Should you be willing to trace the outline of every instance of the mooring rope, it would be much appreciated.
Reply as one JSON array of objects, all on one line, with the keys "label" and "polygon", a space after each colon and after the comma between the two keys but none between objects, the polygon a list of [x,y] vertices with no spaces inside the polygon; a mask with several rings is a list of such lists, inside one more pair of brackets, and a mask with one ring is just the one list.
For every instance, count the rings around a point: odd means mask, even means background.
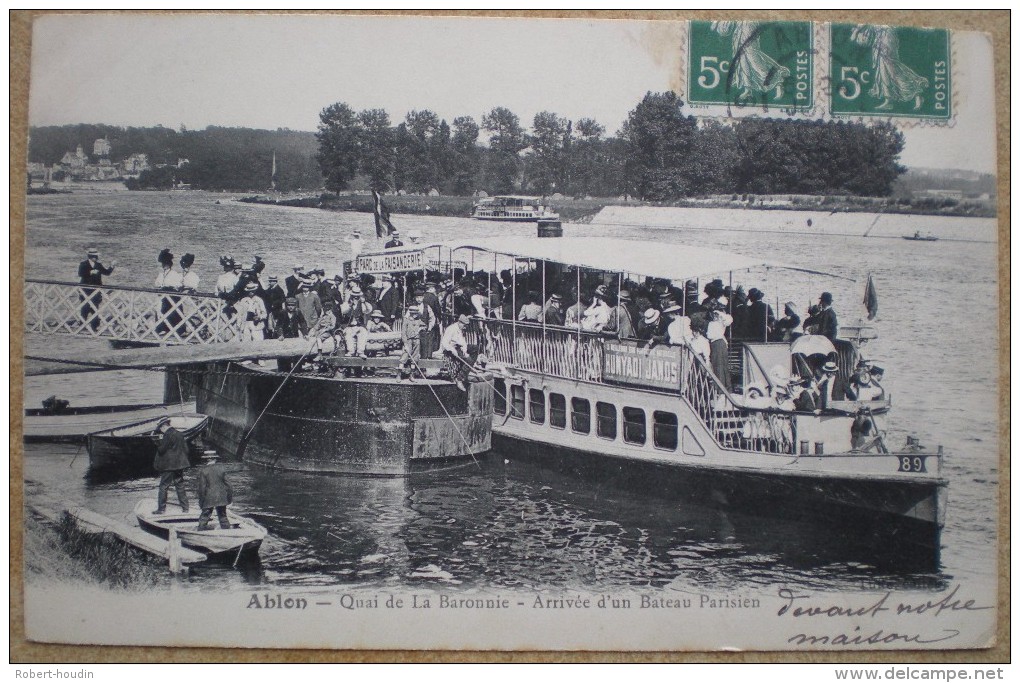
[{"label": "mooring rope", "polygon": [[236,454],[237,458],[242,459],[247,446],[248,441],[256,426],[287,382],[301,364],[305,358],[318,344],[319,340],[315,338],[309,347],[292,367],[286,376],[277,388],[255,420],[250,428],[243,434],[238,446],[238,449]]}]

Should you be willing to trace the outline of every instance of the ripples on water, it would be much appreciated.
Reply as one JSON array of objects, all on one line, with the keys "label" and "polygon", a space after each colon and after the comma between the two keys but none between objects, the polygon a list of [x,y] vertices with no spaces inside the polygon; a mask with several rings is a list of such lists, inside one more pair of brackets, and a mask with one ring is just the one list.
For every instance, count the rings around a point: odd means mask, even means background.
[{"label": "ripples on water", "polygon": [[[984,243],[913,243],[902,240],[606,225],[566,226],[566,234],[593,234],[718,247],[861,279],[856,283],[776,270],[748,274],[742,284],[762,288],[769,299],[794,300],[803,312],[823,288],[833,292],[842,322],[857,319],[866,274],[873,273],[880,296],[879,337],[865,352],[887,369],[885,386],[894,396],[890,443],[901,445],[908,434],[918,434],[929,448],[944,444],[950,495],[941,572],[917,575],[860,561],[833,539],[791,522],[766,521],[592,482],[516,461],[511,454],[494,453],[457,470],[402,479],[328,477],[250,469],[233,476],[237,511],[251,515],[271,531],[257,565],[243,570],[204,569],[197,571],[194,586],[245,584],[526,588],[547,586],[590,589],[654,586],[689,592],[772,587],[793,582],[806,587],[831,588],[943,586],[955,580],[994,586],[997,500],[997,301],[995,245]],[[219,195],[176,193],[172,194],[30,197],[26,269],[29,276],[71,280],[85,247],[94,244],[121,263],[109,283],[147,285],[156,272],[155,255],[164,246],[197,254],[197,268],[206,287],[216,279],[218,254],[263,255],[271,273],[284,277],[296,262],[338,270],[352,227],[370,228],[370,216],[239,204]],[[88,457],[74,446],[33,444],[26,447],[26,495],[77,503],[126,521],[138,497],[154,495],[154,479],[100,483],[83,480]],[[158,375],[131,372],[86,387],[65,376],[53,381],[30,377],[26,390],[26,406],[54,393],[99,403],[124,394],[141,403],[159,394]],[[531,235],[534,226],[499,226],[462,219],[396,216],[399,227],[420,229],[427,240],[489,233]],[[727,223],[752,228],[770,220],[768,212],[724,212]],[[902,230],[912,232],[916,216]]]}]

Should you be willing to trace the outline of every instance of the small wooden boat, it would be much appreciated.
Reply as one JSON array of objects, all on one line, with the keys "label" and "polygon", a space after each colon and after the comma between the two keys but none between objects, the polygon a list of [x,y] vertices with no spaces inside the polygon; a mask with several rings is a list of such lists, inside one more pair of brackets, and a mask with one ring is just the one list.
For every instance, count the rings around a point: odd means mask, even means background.
[{"label": "small wooden boat", "polygon": [[177,504],[169,503],[164,514],[155,514],[157,502],[147,498],[136,505],[134,512],[141,528],[166,538],[172,527],[183,545],[207,554],[211,560],[226,560],[235,561],[239,558],[256,554],[268,532],[265,528],[248,518],[235,514],[228,509],[227,515],[231,528],[221,529],[214,513],[207,529],[198,531],[198,522],[201,511],[194,507],[185,513]]},{"label": "small wooden boat", "polygon": [[[209,416],[195,413],[155,417],[91,433],[86,436],[86,445],[89,456],[91,473],[106,472],[156,473],[152,468],[160,437],[158,427],[162,419],[170,419],[171,425],[183,434],[190,444],[208,428]],[[200,453],[192,446],[192,458],[196,463]]]},{"label": "small wooden boat", "polygon": [[45,441],[78,442],[89,433],[114,428],[122,425],[174,414],[195,412],[195,401],[183,404],[130,404],[124,405],[41,408],[26,408],[23,421],[23,437],[26,442]]},{"label": "small wooden boat", "polygon": [[911,236],[902,236],[904,240],[915,241],[937,241],[939,237],[929,234],[923,235],[919,232],[915,232],[915,234]]}]

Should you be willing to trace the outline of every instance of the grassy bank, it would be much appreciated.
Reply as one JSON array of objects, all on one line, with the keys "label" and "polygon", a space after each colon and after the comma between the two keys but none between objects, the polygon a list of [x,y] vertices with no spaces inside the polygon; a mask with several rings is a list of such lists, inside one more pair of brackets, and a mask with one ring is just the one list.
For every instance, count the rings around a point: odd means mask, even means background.
[{"label": "grassy bank", "polygon": [[171,577],[165,564],[157,563],[141,552],[101,534],[87,534],[80,531],[68,520],[55,527],[26,514],[24,530],[24,564],[26,580],[39,580],[89,584],[102,587],[139,590],[169,584]]},{"label": "grassy bank", "polygon": [[[937,198],[887,198],[840,196],[807,196],[727,195],[665,202],[656,202],[615,198],[566,198],[549,200],[549,205],[559,213],[564,222],[587,223],[606,206],[656,206],[661,207],[822,211],[831,213],[854,212],[972,217],[995,217],[996,211],[995,202],[988,200],[961,200]],[[390,211],[398,214],[468,217],[475,201],[474,197],[446,196],[385,195],[385,202]],[[342,211],[369,213],[373,212],[373,198],[365,194],[324,195],[281,197],[257,195],[241,198],[242,202]]]}]

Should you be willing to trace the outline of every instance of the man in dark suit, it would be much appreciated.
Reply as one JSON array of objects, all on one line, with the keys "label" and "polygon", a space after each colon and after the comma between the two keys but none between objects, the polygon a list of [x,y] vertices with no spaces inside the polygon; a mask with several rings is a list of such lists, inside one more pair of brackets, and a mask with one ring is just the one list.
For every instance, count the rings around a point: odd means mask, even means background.
[{"label": "man in dark suit", "polygon": [[763,301],[764,293],[753,287],[748,293],[747,315],[743,330],[745,339],[753,341],[763,342],[767,340],[775,324],[774,313],[770,306]]},{"label": "man in dark suit", "polygon": [[[99,252],[95,247],[87,249],[87,258],[80,263],[78,273],[81,285],[89,285],[102,286],[102,276],[112,274],[117,262],[113,260],[109,267],[103,266],[99,260]],[[98,309],[102,301],[102,293],[90,287],[83,287],[79,295],[82,305],[80,313],[83,323],[89,323],[93,330],[97,330],[100,322],[97,316]]]},{"label": "man in dark suit", "polygon": [[825,336],[834,341],[838,335],[838,323],[835,311],[831,308],[833,301],[831,293],[827,292],[823,292],[819,300],[820,309],[816,316],[814,322],[818,328],[817,334]]},{"label": "man in dark suit", "polygon": [[425,291],[420,295],[421,299],[419,303],[423,306],[421,319],[427,329],[422,333],[421,354],[422,359],[431,359],[439,346],[441,330],[440,322],[441,318],[441,307],[435,283],[429,282],[426,286]]},{"label": "man in dark suit", "polygon": [[398,248],[404,246],[404,243],[399,239],[401,234],[397,231],[394,231],[391,235],[391,239],[384,244],[384,249]]},{"label": "man in dark suit", "polygon": [[184,473],[191,465],[189,457],[189,446],[184,435],[173,427],[169,418],[165,418],[160,424],[158,429],[162,435],[153,464],[156,471],[160,473],[159,489],[155,514],[163,514],[166,510],[167,497],[169,488],[174,487],[183,512],[188,512],[189,505],[184,478]]},{"label": "man in dark suit", "polygon": [[299,291],[300,284],[305,278],[303,271],[305,266],[298,264],[293,269],[293,274],[285,278],[286,294],[287,297],[295,297]]},{"label": "man in dark suit", "polygon": [[381,292],[375,305],[383,315],[383,321],[392,326],[398,315],[401,303],[399,289],[395,286],[393,277],[384,273],[381,277],[383,284]]},{"label": "man in dark suit", "polygon": [[199,471],[197,483],[199,506],[202,511],[198,523],[197,530],[201,531],[207,529],[214,509],[216,511],[220,528],[225,529],[231,528],[227,513],[227,507],[232,501],[232,489],[226,479],[227,472],[239,470],[239,465],[227,465],[218,462],[218,454],[214,451],[207,451],[203,456],[203,466]]}]

